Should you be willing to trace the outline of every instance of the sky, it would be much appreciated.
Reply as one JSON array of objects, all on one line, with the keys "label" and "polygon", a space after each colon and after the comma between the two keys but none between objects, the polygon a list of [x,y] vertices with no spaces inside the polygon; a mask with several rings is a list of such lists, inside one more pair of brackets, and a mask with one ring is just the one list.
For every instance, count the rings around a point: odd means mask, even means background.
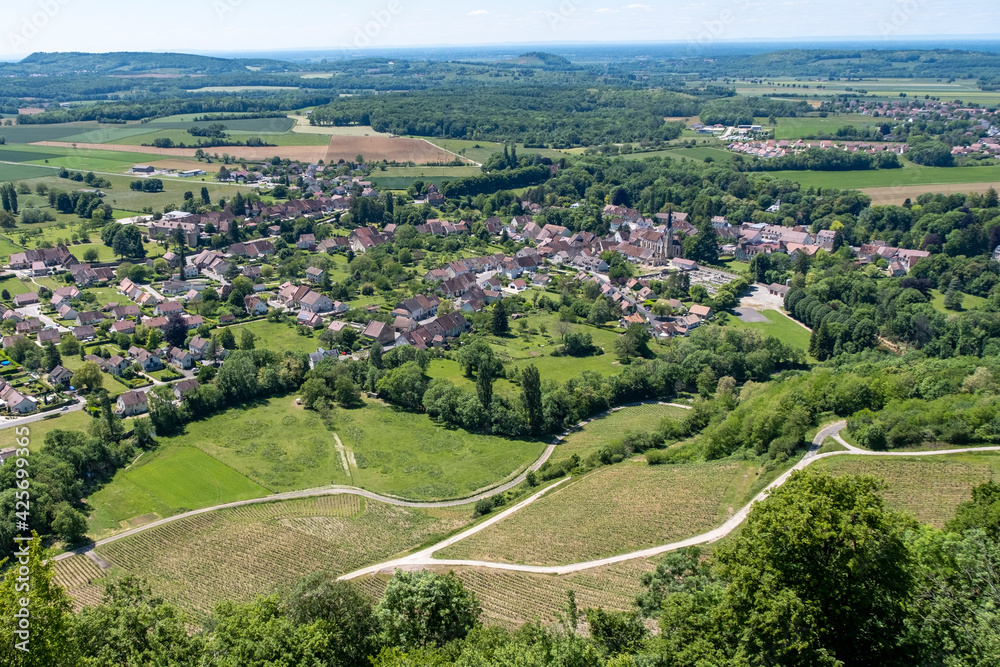
[{"label": "sky", "polygon": [[613,2],[606,0],[510,0],[487,2],[480,0],[332,0],[285,3],[261,0],[173,0],[148,4],[131,0],[6,0],[0,30],[0,56],[7,58],[37,51],[165,51],[186,52],[292,50],[373,50],[403,46],[583,42],[686,42],[703,46],[725,41],[847,37],[868,37],[876,41],[928,35],[969,36],[1000,33],[1000,4],[993,0],[736,0]]}]

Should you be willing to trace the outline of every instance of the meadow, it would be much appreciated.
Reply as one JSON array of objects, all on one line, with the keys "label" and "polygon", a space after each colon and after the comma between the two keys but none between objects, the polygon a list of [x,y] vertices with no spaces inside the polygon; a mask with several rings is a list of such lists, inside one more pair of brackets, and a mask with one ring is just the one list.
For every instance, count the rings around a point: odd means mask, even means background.
[{"label": "meadow", "polygon": [[729,316],[726,326],[738,329],[756,329],[767,335],[775,336],[784,343],[793,345],[804,351],[808,350],[811,336],[811,332],[807,329],[778,310],[762,310],[758,311],[767,318],[770,322],[754,322],[750,323],[744,322],[734,315]]},{"label": "meadow", "polygon": [[[766,173],[774,178],[798,182],[804,187],[854,189],[924,186],[941,184],[1000,183],[1000,166],[964,167],[928,167],[915,165],[904,160],[905,168],[899,169],[844,171],[775,171]],[[926,188],[927,192],[934,188]]]},{"label": "meadow", "polygon": [[575,453],[584,460],[602,447],[621,439],[626,432],[651,432],[657,430],[662,420],[668,418],[681,418],[686,411],[682,408],[656,404],[645,404],[637,406],[629,407],[602,415],[594,419],[581,429],[573,432],[561,441],[554,455],[555,460],[567,458]]},{"label": "meadow", "polygon": [[[98,548],[96,552],[116,565],[110,574],[142,573],[156,592],[202,621],[219,600],[247,601],[317,570],[340,574],[387,559],[399,553],[438,539],[467,523],[470,509],[424,510],[391,506],[346,495],[257,504],[184,518]],[[68,577],[73,564],[58,565],[61,576]]]},{"label": "meadow", "polygon": [[318,337],[322,330],[307,336],[299,334],[293,320],[288,320],[283,323],[270,322],[266,320],[259,320],[250,323],[234,325],[230,327],[238,342],[243,329],[251,331],[255,337],[255,347],[268,349],[280,352],[288,351],[297,352],[314,353],[322,344]]},{"label": "meadow", "polygon": [[642,461],[634,460],[598,469],[566,484],[502,521],[436,553],[437,559],[486,560],[537,565],[555,565],[589,560],[651,547],[698,534],[720,525],[746,502],[746,497],[756,481],[758,468],[742,461],[704,464],[651,466]]},{"label": "meadow", "polygon": [[889,507],[912,514],[919,522],[940,528],[953,517],[958,505],[971,499],[972,487],[996,478],[1000,468],[1000,455],[981,453],[968,454],[909,458],[902,457],[882,458],[863,456],[839,456],[819,461],[811,467],[835,475],[872,475],[885,481],[884,496]]},{"label": "meadow", "polygon": [[[29,432],[29,449],[35,453],[43,447],[45,436],[50,432],[58,429],[67,430],[86,431],[92,419],[88,412],[80,410],[66,413],[57,413],[51,418],[42,419],[28,424]],[[0,430],[0,449],[15,446],[15,428],[5,428]]]},{"label": "meadow", "polygon": [[[973,310],[982,308],[986,302],[986,298],[974,295],[963,294],[962,305],[963,310]],[[947,310],[944,306],[944,293],[936,289],[930,291],[932,297],[931,303],[934,308],[939,311],[948,314],[954,314],[956,311]]]},{"label": "meadow", "polygon": [[181,446],[145,453],[128,469],[119,471],[112,482],[92,495],[89,502],[93,509],[88,532],[95,539],[148,522],[152,517],[161,518],[208,506],[269,495],[266,489],[258,485],[196,448]]}]

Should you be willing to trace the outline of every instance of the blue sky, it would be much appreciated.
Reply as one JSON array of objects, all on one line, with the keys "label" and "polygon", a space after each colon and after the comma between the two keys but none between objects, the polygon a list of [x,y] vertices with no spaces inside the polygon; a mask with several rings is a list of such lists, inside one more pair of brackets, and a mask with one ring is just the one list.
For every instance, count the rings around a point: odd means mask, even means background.
[{"label": "blue sky", "polygon": [[926,35],[1000,34],[1000,10],[995,0],[720,0],[613,2],[606,0],[506,0],[502,3],[471,0],[359,0],[355,2],[304,0],[293,4],[261,0],[173,0],[144,3],[133,0],[7,0],[0,32],[0,55],[8,56],[39,51],[250,51],[292,49],[342,49],[454,44],[664,41],[694,42],[706,45],[716,41],[868,36],[879,39]]}]

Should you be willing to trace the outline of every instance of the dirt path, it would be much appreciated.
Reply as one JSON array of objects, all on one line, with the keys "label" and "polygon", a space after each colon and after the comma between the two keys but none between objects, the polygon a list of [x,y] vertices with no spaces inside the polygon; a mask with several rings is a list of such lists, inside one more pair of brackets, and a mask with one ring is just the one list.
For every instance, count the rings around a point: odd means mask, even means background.
[{"label": "dirt path", "polygon": [[338,435],[334,432],[333,436],[336,443],[336,449],[340,458],[344,472],[350,476],[351,472],[347,457],[345,452],[345,448]]}]

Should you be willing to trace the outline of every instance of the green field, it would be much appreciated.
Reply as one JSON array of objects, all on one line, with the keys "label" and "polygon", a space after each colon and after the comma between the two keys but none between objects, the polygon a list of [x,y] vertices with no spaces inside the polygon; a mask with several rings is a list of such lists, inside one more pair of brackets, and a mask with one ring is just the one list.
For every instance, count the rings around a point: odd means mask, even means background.
[{"label": "green field", "polygon": [[760,124],[766,129],[773,128],[776,140],[794,139],[823,134],[835,134],[838,129],[847,126],[853,126],[859,129],[880,125],[879,119],[864,115],[856,114],[844,114],[842,115],[830,115],[825,118],[817,117],[783,117],[778,119],[777,125],[773,126],[769,125],[767,118],[756,118],[756,122]]},{"label": "green field", "polygon": [[651,432],[657,430],[663,418],[679,418],[686,412],[684,409],[667,405],[648,404],[621,409],[596,418],[581,429],[572,433],[561,442],[554,455],[555,461],[576,454],[585,461],[590,454],[598,451],[601,447],[620,440],[626,432]]},{"label": "green field", "polygon": [[650,466],[640,461],[630,461],[601,468],[563,485],[519,512],[435,554],[438,559],[484,560],[541,565],[554,565],[594,559],[655,546],[702,533],[721,524],[747,501],[747,496],[757,479],[757,468],[747,463],[733,462],[671,466]]},{"label": "green field", "polygon": [[665,157],[677,159],[681,158],[698,161],[704,161],[707,157],[717,162],[730,160],[735,154],[722,148],[718,148],[707,146],[698,146],[700,147],[669,149],[647,152],[637,152],[626,156],[631,159],[644,159],[658,157]]},{"label": "green field", "polygon": [[[81,410],[67,413],[54,413],[59,416],[48,419],[39,420],[28,424],[30,442],[29,447],[33,452],[41,449],[46,435],[51,431],[59,429],[68,430],[87,431],[92,418],[87,412]],[[0,449],[14,446],[16,437],[14,428],[0,429]]]},{"label": "green field", "polygon": [[[986,298],[973,295],[963,294],[962,306],[964,310],[973,310],[982,308],[986,302]],[[931,303],[934,308],[939,311],[948,314],[954,314],[958,311],[953,311],[949,310],[944,307],[944,294],[935,288],[930,291],[932,296]]]},{"label": "green field", "polygon": [[248,329],[255,335],[255,348],[265,348],[281,352],[286,351],[313,353],[322,345],[318,337],[321,332],[314,332],[308,336],[299,335],[293,319],[285,323],[275,323],[264,320],[258,320],[247,324],[235,325],[231,328],[238,342],[243,329]]},{"label": "green field", "polygon": [[27,164],[0,164],[0,181],[15,181],[43,177],[54,173],[53,169]]},{"label": "green field", "polygon": [[[336,411],[334,432],[326,430],[316,413],[302,409],[291,396],[263,402],[243,409],[233,409],[188,425],[184,435],[159,439],[160,451],[164,456],[179,448],[197,448],[262,488],[260,494],[326,486],[330,484],[348,484],[383,493],[420,499],[460,497],[501,481],[536,459],[545,447],[542,443],[476,435],[436,426],[427,416],[402,412],[371,401],[362,409]],[[130,504],[128,513],[116,509],[116,501],[104,501],[118,496],[117,479],[91,499],[96,513],[103,514],[102,526],[158,510],[154,503],[145,508]],[[182,470],[176,468],[177,479],[158,478],[161,484],[146,483],[150,498],[165,498],[171,493],[160,488],[183,482]],[[342,439],[350,465],[346,472],[336,449],[335,433]],[[184,507],[196,508],[207,503],[193,500]],[[234,500],[223,495],[212,500]]]},{"label": "green field", "polygon": [[[201,621],[219,600],[248,601],[317,570],[340,574],[381,561],[419,545],[441,537],[465,524],[471,513],[468,507],[445,510],[422,510],[390,506],[352,496],[332,496],[320,498],[260,504],[208,513],[172,522],[98,548],[98,553],[116,565],[110,576],[134,572],[148,579],[153,589]],[[56,565],[61,575],[73,565]]]},{"label": "green field", "polygon": [[798,182],[804,187],[853,189],[934,185],[1000,182],[1000,166],[966,167],[927,167],[914,165],[904,161],[906,166],[901,169],[846,171],[779,171],[767,172],[771,177]]},{"label": "green field", "polygon": [[764,310],[760,313],[770,321],[749,323],[743,322],[734,314],[728,319],[727,326],[740,329],[750,328],[759,330],[764,334],[777,337],[783,342],[800,348],[804,351],[808,350],[811,332],[784,314],[776,310]]},{"label": "green field", "polygon": [[[10,275],[0,279],[0,291],[7,291],[12,297],[21,294],[37,291],[37,286],[29,281],[31,280],[23,281],[15,276]],[[18,247],[14,252],[21,251]]]},{"label": "green field", "polygon": [[1000,455],[986,453],[911,458],[855,456],[838,456],[818,461],[813,467],[834,475],[869,474],[883,479],[887,485],[883,494],[888,505],[895,509],[908,512],[922,522],[940,528],[953,517],[957,505],[971,499],[971,487],[997,478],[1000,471]]},{"label": "green field", "polygon": [[89,499],[94,510],[90,525],[91,536],[97,537],[132,525],[129,520],[152,512],[161,517],[180,513],[191,509],[267,495],[267,490],[219,462],[198,449],[191,447],[173,447],[161,451],[145,454],[130,469],[119,471],[114,480]]}]

